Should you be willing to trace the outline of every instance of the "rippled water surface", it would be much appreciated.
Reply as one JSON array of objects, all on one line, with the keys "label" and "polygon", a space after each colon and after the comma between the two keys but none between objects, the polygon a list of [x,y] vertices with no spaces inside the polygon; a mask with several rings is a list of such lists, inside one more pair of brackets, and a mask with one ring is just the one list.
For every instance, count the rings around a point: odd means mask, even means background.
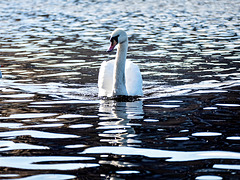
[{"label": "rippled water surface", "polygon": [[[4,77],[0,81],[0,108],[0,179],[113,179],[240,179],[240,174],[240,87],[240,1],[209,0],[197,1],[174,0],[164,1],[105,1],[49,0],[21,1],[5,0],[0,2],[0,68]],[[117,27],[125,28],[129,37],[128,59],[139,65],[143,78],[144,97],[134,102],[120,102],[98,99],[97,81],[99,68],[102,61],[114,59],[115,53],[107,54],[110,33]]]}]

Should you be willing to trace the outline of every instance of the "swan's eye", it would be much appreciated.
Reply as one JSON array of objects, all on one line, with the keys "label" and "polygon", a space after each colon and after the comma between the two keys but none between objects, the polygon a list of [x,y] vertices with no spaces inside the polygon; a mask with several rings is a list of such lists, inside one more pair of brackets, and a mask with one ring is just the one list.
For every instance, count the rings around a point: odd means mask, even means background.
[{"label": "swan's eye", "polygon": [[113,37],[112,36],[110,40],[111,42],[116,41],[118,44],[118,39],[119,35]]}]

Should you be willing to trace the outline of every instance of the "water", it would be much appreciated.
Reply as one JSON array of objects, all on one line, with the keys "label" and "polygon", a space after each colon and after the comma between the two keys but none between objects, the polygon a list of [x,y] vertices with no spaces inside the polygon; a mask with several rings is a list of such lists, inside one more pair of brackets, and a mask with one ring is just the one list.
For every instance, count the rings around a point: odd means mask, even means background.
[{"label": "water", "polygon": [[[79,179],[83,178],[106,179],[240,179],[240,136],[239,132],[240,102],[240,65],[240,18],[239,14],[240,1],[183,1],[118,1],[67,1],[59,0],[13,1],[0,1],[0,49],[1,53],[0,62],[3,78],[0,83],[0,108],[0,179]],[[116,53],[106,54],[109,43],[109,36],[116,27],[125,28],[129,36],[129,47],[128,58],[138,64],[142,72],[144,97],[134,102],[120,102],[98,99],[97,78],[101,61],[113,59]]]}]

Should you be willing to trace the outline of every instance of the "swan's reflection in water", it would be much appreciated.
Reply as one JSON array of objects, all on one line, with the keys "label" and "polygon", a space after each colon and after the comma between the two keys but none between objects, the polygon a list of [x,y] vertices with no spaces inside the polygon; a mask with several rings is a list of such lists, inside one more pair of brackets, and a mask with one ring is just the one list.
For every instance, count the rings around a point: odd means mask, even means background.
[{"label": "swan's reflection in water", "polygon": [[98,135],[101,137],[101,142],[106,142],[109,144],[123,146],[138,146],[138,144],[142,142],[133,138],[137,136],[134,130],[134,126],[140,126],[140,124],[133,123],[129,122],[134,119],[143,119],[143,109],[142,105],[143,105],[142,101],[126,102],[119,102],[111,100],[102,100],[100,104],[99,111],[100,120],[98,129],[102,132]]}]

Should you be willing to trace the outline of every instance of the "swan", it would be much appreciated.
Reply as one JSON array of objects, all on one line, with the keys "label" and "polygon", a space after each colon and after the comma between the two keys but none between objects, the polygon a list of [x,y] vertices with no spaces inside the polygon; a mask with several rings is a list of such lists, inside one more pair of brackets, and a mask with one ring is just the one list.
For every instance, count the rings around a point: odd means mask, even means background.
[{"label": "swan", "polygon": [[126,60],[128,44],[128,40],[127,33],[123,29],[117,28],[112,32],[110,40],[110,46],[107,52],[111,52],[118,43],[116,56],[115,60],[106,61],[102,62],[99,72],[98,81],[99,94],[97,95],[100,97],[108,97],[131,96],[143,96],[142,87],[142,78],[141,73],[138,66],[129,60]]}]

